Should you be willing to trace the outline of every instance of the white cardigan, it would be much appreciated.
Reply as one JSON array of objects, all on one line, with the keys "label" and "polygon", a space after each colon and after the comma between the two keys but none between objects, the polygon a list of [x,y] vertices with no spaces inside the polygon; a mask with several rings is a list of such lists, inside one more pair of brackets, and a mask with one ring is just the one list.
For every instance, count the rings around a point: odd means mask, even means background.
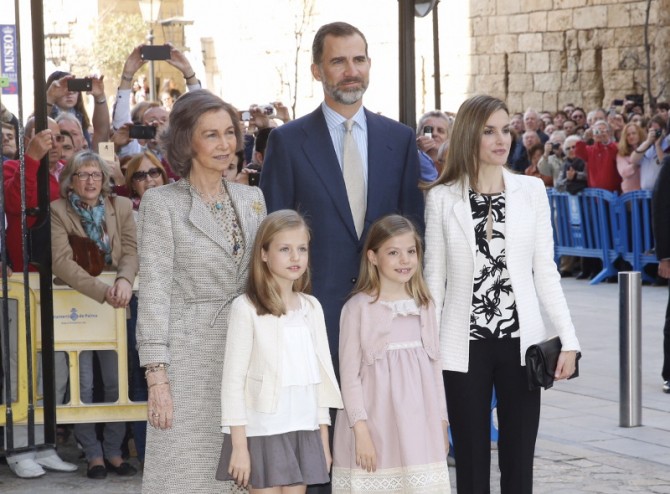
[{"label": "white cardigan", "polygon": [[[539,302],[541,302],[562,343],[564,350],[579,350],[579,345],[560,283],[560,276],[554,261],[554,248],[549,204],[544,184],[537,178],[513,174],[503,169],[505,189],[505,247],[507,267],[516,302],[520,326],[520,361],[523,366],[526,349],[531,345],[546,339],[546,330],[541,316]],[[433,187],[428,193],[426,201],[426,233],[425,277],[435,303],[440,331],[440,347],[443,370],[468,372],[470,322],[476,251],[475,236],[467,185],[450,184]]]},{"label": "white cardigan", "polygon": [[[231,307],[223,369],[221,392],[222,415],[221,426],[238,426],[247,424],[246,411],[247,406],[260,413],[274,413],[277,409],[282,379],[281,373],[282,361],[281,343],[285,317],[278,317],[271,314],[260,316],[245,294],[234,299]],[[321,381],[317,386],[317,390],[320,424],[330,424],[329,408],[343,408],[342,399],[334,372],[329,347],[322,307],[316,298],[302,293],[308,308],[307,319],[319,366]]]}]

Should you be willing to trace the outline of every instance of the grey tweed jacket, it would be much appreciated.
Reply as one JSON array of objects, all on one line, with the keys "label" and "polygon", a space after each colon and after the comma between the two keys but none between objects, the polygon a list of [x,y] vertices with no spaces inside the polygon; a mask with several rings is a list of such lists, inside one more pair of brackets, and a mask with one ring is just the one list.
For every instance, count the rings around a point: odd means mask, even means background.
[{"label": "grey tweed jacket", "polygon": [[168,430],[148,429],[142,493],[218,493],[230,491],[233,483],[224,483],[214,480],[223,439],[220,430],[220,389],[230,304],[234,298],[244,292],[253,242],[259,225],[267,213],[261,189],[232,183],[225,184],[238,218],[244,239],[244,254],[239,265],[233,258],[231,245],[226,242],[212,214],[185,180],[176,183],[148,190],[142,198],[138,224],[138,247],[140,259],[140,274],[137,342],[141,365],[156,362],[170,363],[168,370],[174,404],[174,426]]}]

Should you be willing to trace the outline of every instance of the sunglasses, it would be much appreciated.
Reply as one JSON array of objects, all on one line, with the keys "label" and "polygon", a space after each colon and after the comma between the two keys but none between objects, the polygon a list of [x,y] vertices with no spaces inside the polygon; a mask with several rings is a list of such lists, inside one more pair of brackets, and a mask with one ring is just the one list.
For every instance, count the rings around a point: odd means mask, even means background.
[{"label": "sunglasses", "polygon": [[158,178],[158,177],[162,176],[161,170],[155,167],[145,171],[141,171],[135,172],[132,176],[132,180],[137,182],[141,182],[146,180],[148,176],[154,179]]}]

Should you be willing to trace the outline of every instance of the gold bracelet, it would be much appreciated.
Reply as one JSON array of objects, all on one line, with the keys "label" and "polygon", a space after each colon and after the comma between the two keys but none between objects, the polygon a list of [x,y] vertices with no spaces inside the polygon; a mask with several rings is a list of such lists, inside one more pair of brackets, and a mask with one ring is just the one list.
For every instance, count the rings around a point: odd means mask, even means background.
[{"label": "gold bracelet", "polygon": [[156,372],[162,370],[166,370],[169,366],[169,364],[165,363],[159,363],[149,366],[147,366],[145,372],[145,378],[147,378],[150,372],[151,373]]},{"label": "gold bracelet", "polygon": [[152,388],[159,385],[168,384],[169,386],[170,382],[168,381],[164,381],[160,382],[154,383],[148,386],[148,389]]}]

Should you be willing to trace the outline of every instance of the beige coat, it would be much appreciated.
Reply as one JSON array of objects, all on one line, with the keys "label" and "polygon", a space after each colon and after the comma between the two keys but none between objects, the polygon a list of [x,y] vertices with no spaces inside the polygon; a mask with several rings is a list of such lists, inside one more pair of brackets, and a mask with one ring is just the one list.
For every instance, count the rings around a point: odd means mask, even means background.
[{"label": "beige coat", "polygon": [[137,341],[141,365],[156,362],[169,363],[168,373],[174,404],[174,423],[170,430],[148,429],[143,486],[143,493],[177,494],[190,493],[218,493],[230,491],[232,484],[216,481],[215,477],[223,436],[220,430],[221,410],[220,389],[230,306],[234,298],[243,293],[247,281],[249,260],[256,232],[266,213],[261,189],[227,182],[226,187],[239,220],[244,240],[244,254],[239,265],[232,256],[232,246],[227,244],[213,215],[184,179],[176,183],[148,190],[142,200],[138,224],[140,271]]},{"label": "beige coat", "polygon": [[[54,275],[76,290],[102,303],[105,301],[105,293],[110,286],[97,278],[90,275],[73,260],[73,253],[68,240],[68,235],[73,234],[83,237],[87,236],[81,223],[81,219],[67,199],[61,198],[51,203],[52,270]],[[125,278],[133,285],[138,269],[138,263],[136,233],[136,226],[132,211],[132,204],[129,199],[122,197],[117,197],[112,200],[105,198],[105,218],[107,231],[111,245],[112,267],[117,271],[117,278]]]}]

